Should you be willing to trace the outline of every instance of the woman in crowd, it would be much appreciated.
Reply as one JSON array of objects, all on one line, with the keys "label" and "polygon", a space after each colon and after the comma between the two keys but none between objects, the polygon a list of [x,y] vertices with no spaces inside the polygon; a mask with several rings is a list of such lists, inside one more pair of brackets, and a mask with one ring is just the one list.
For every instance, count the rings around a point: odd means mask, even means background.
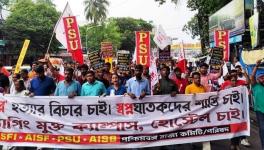
[{"label": "woman in crowd", "polygon": [[126,93],[126,89],[125,86],[121,85],[120,86],[119,77],[117,74],[113,74],[111,80],[112,85],[111,86],[107,88],[107,95],[112,95],[110,96],[117,95],[124,95]]}]

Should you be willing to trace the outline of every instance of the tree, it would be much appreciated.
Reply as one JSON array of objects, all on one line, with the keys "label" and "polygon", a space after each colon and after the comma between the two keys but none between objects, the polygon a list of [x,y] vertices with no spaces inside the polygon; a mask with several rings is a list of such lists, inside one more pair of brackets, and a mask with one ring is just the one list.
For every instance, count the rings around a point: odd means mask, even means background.
[{"label": "tree", "polygon": [[104,22],[107,17],[107,8],[109,5],[109,4],[108,0],[86,0],[84,1],[85,7],[86,18],[88,21],[92,21],[92,23],[97,25],[99,23]]},{"label": "tree", "polygon": [[119,29],[114,20],[108,20],[108,21],[100,25],[97,25],[91,24],[83,26],[80,27],[80,31],[82,42],[83,47],[86,47],[86,43],[87,44],[87,48],[92,51],[96,50],[100,50],[101,41],[102,42],[112,42],[114,50],[119,48],[121,43],[121,35],[119,31]]},{"label": "tree", "polygon": [[[191,9],[191,11],[197,11],[198,13],[184,26],[183,30],[187,32],[191,33],[191,34],[193,38],[198,37],[200,37],[201,42],[202,50],[205,50],[205,46],[209,46],[209,15],[212,14],[231,1],[232,0],[188,0],[187,3],[187,7]],[[161,4],[162,4],[167,1],[165,0],[154,0],[157,1]],[[178,1],[180,0],[170,0],[176,4],[178,4]]]},{"label": "tree", "polygon": [[[39,2],[34,3],[32,0],[25,0],[16,2],[11,8],[11,13],[1,28],[4,33],[6,38],[9,42],[8,46],[10,50],[16,52],[21,49],[24,40],[27,39],[31,40],[29,50],[26,56],[30,55],[43,54],[45,53],[53,31],[53,28],[57,21],[59,17],[59,13],[56,11],[55,7],[47,3]],[[57,45],[54,41],[51,49],[57,49]]]},{"label": "tree", "polygon": [[129,18],[129,17],[127,18],[112,18],[116,23],[119,28],[119,32],[121,33],[121,45],[120,49],[125,50],[129,50],[130,52],[134,52],[135,48],[135,31],[152,31],[153,26],[149,23],[144,20],[140,19]]}]

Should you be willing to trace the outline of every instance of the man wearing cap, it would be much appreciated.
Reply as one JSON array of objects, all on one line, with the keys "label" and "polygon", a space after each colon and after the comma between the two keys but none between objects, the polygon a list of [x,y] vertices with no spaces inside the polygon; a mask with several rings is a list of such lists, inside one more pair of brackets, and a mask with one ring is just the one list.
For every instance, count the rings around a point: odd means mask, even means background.
[{"label": "man wearing cap", "polygon": [[260,137],[262,146],[262,149],[264,149],[264,99],[263,101],[264,93],[264,74],[263,72],[257,75],[257,82],[255,77],[257,70],[261,62],[261,60],[258,60],[256,63],[256,65],[253,70],[252,74],[250,78],[251,78],[252,90],[254,98],[254,109],[256,113],[257,118],[259,126],[260,133]]},{"label": "man wearing cap", "polygon": [[30,89],[29,87],[30,95],[28,96],[48,96],[53,94],[56,88],[56,87],[55,83],[53,79],[49,77],[44,74],[45,73],[44,68],[43,66],[38,66],[35,71],[37,76],[31,80],[30,85]]}]

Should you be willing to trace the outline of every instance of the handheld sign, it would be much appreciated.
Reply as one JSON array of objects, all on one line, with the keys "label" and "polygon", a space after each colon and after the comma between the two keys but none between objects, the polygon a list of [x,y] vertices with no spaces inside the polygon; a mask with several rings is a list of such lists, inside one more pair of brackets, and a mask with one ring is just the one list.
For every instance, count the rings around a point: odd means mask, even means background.
[{"label": "handheld sign", "polygon": [[15,73],[19,73],[21,65],[22,65],[24,58],[28,48],[30,42],[31,41],[26,39],[24,42],[20,55],[16,65],[15,72]]},{"label": "handheld sign", "polygon": [[223,59],[224,55],[223,53],[223,49],[221,48],[216,47],[212,49],[211,57],[210,62],[211,70],[219,70],[221,66]]}]

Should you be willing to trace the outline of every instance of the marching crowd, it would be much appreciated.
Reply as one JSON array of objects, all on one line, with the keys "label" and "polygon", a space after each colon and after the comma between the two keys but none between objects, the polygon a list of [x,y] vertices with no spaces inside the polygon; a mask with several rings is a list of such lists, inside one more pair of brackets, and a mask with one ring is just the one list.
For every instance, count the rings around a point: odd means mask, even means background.
[{"label": "marching crowd", "polygon": [[[80,65],[73,63],[68,63],[64,62],[64,74],[62,75],[59,69],[53,66],[47,58],[47,62],[33,62],[30,70],[23,69],[18,73],[14,73],[14,69],[9,73],[1,63],[0,66],[0,92],[4,94],[8,94],[16,96],[67,96],[72,99],[75,96],[96,96],[119,95],[123,95],[131,97],[133,99],[143,99],[147,95],[151,95],[152,92],[155,95],[160,95],[169,94],[174,97],[178,94],[191,94],[218,91],[238,86],[252,86],[252,90],[248,93],[252,93],[254,100],[254,109],[256,113],[259,126],[262,148],[264,148],[264,103],[263,99],[264,95],[264,74],[260,74],[256,77],[256,72],[261,62],[260,60],[256,62],[256,65],[250,77],[247,74],[238,63],[234,63],[232,69],[229,69],[227,74],[223,74],[222,66],[216,73],[209,73],[209,65],[205,63],[201,63],[198,67],[194,67],[192,63],[188,63],[186,72],[183,72],[177,65],[177,63],[173,62],[169,66],[164,64],[158,64],[159,80],[152,90],[150,83],[151,77],[149,74],[149,69],[141,65],[131,64],[129,71],[120,71],[115,63],[105,63],[103,68],[98,70],[94,70],[86,64]],[[240,137],[231,139],[230,149],[234,150],[238,150],[240,144],[250,147],[250,144],[246,137]],[[210,149],[210,142],[203,142],[203,148],[206,149],[206,147]]]}]

